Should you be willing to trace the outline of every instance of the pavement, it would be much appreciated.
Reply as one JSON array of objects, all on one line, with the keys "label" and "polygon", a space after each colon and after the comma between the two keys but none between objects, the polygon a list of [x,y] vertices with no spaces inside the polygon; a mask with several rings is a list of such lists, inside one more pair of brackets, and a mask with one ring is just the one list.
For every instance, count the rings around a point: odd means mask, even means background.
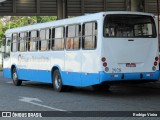
[{"label": "pavement", "polygon": [[[52,85],[43,83],[31,82],[30,81],[22,83],[22,86],[14,86],[11,79],[4,79],[0,71],[0,111],[63,111],[67,112],[74,111],[154,111],[160,111],[160,82],[152,83],[148,83],[137,85],[128,84],[124,85],[115,85],[111,87],[109,91],[95,91],[90,87],[81,88],[77,87],[71,92],[65,92],[59,93],[53,90]],[[94,119],[101,120],[99,119],[106,120],[111,120],[115,119],[120,120],[135,120],[135,118],[129,117],[116,117],[118,118],[110,117],[89,117],[85,118],[83,117],[84,120],[90,120]],[[79,117],[78,118],[72,117],[57,117],[53,119],[55,120],[63,119],[68,120],[83,119]],[[136,118],[136,120],[143,119],[148,120],[153,119],[159,119],[157,118],[144,118]],[[46,119],[51,119],[53,118],[43,118]]]}]

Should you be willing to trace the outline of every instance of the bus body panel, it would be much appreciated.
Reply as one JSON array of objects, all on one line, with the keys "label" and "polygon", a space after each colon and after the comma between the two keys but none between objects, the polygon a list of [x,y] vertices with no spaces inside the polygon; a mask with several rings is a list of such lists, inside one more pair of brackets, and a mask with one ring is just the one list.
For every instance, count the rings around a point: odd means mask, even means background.
[{"label": "bus body panel", "polygon": [[[133,38],[134,41],[130,42],[128,38],[120,38],[116,39],[116,38],[113,40],[107,39],[103,39],[103,56],[107,58],[107,62],[110,69],[109,73],[112,73],[117,72],[113,69],[120,68],[122,73],[147,72],[154,72],[152,69],[153,65],[154,67],[155,57],[158,57],[157,46],[156,40],[152,38],[148,39],[143,39]],[[135,63],[136,65],[136,67],[126,67],[127,62],[128,63]],[[156,70],[158,70],[158,64],[156,67]]]},{"label": "bus body panel", "polygon": [[66,50],[65,53],[65,61],[64,59],[65,65],[65,70],[64,68],[62,76],[63,78],[63,83],[67,85],[81,86],[82,82],[81,78],[81,74],[80,73],[82,72],[81,67],[82,63],[81,50]]}]

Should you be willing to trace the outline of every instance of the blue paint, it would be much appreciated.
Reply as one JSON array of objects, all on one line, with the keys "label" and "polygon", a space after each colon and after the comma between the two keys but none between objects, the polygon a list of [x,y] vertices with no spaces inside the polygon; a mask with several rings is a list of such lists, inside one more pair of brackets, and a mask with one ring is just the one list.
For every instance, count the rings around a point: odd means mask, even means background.
[{"label": "blue paint", "polygon": [[52,83],[51,74],[51,72],[46,70],[32,70],[28,69],[28,70],[23,69],[19,69],[17,70],[18,74],[18,78],[24,80],[29,80],[39,82]]},{"label": "blue paint", "polygon": [[99,74],[97,73],[83,73],[69,72],[62,72],[62,77],[63,83],[64,85],[79,86],[88,86],[98,84],[100,83],[99,78]]},{"label": "blue paint", "polygon": [[[107,81],[113,81],[128,80],[159,80],[159,71],[155,71],[157,72],[151,72],[137,73],[123,73],[125,74],[120,73],[116,74],[116,73],[111,74],[103,72],[100,72],[100,83]],[[148,76],[148,74],[152,74],[152,76]],[[142,77],[141,79],[141,75],[142,73]],[[116,76],[116,77],[113,76],[117,75]]]},{"label": "blue paint", "polygon": [[[50,71],[42,70],[33,70],[27,69],[29,70],[23,69],[17,69],[18,77],[19,79],[23,80],[27,80],[39,82],[52,83],[51,74],[51,72]],[[3,71],[4,78],[11,78],[11,69],[7,68],[4,68]]]},{"label": "blue paint", "polygon": [[4,68],[3,71],[3,77],[6,78],[11,78],[11,69],[9,68]]},{"label": "blue paint", "polygon": [[82,83],[81,78],[81,73],[71,72],[61,72],[61,74],[64,86],[65,85],[78,86],[82,86],[82,84],[81,81]]},{"label": "blue paint", "polygon": [[137,80],[141,79],[140,76],[141,76],[140,73],[127,73],[125,74],[124,75],[124,79],[127,80]]},{"label": "blue paint", "polygon": [[[106,81],[110,81],[133,80],[152,80],[154,81],[159,79],[159,71],[154,72],[138,73],[123,73],[125,74],[119,73],[114,73],[116,74],[102,72],[96,73],[87,73],[69,72],[65,72],[60,70],[61,75],[63,82],[64,85],[79,86],[88,86],[92,85],[99,84]],[[51,71],[43,70],[31,70],[21,69],[17,69],[18,77],[19,79],[26,80],[36,81],[39,82],[52,83],[52,75]],[[5,78],[11,78],[11,70],[8,68],[4,68],[4,69],[3,73]]]},{"label": "blue paint", "polygon": [[99,73],[81,73],[82,79],[82,86],[88,86],[98,84],[100,83],[99,78]]}]

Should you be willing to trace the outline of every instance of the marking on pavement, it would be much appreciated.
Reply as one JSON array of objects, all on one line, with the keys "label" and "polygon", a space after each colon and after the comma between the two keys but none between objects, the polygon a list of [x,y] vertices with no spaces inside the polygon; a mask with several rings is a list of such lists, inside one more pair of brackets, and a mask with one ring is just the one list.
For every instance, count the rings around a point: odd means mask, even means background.
[{"label": "marking on pavement", "polygon": [[12,84],[14,83],[11,81],[5,83]]},{"label": "marking on pavement", "polygon": [[63,111],[66,112],[64,111],[68,112],[65,110],[56,108],[45,105],[38,103],[36,102],[41,102],[42,104],[42,101],[41,100],[37,98],[24,97],[18,96],[20,97],[19,101],[23,102],[28,103],[42,107],[50,109],[57,111]]}]

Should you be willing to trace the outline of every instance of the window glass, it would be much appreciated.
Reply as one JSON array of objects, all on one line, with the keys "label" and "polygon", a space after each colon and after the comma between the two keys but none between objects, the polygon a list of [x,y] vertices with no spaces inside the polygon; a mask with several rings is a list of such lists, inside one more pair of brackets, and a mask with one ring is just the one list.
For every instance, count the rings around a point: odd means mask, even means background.
[{"label": "window glass", "polygon": [[55,38],[63,38],[64,28],[62,27],[58,27],[60,28],[55,28]]},{"label": "window glass", "polygon": [[80,48],[80,45],[79,45],[81,37],[81,32],[80,34],[81,30],[81,26],[79,25],[72,25],[67,27],[67,30],[66,37],[67,35],[66,40],[66,49],[69,49],[67,50],[71,49],[71,50],[75,49],[75,50]]},{"label": "window glass", "polygon": [[40,50],[44,51],[47,50],[47,46],[46,33],[46,29],[44,29],[40,31],[40,42],[41,44],[39,46]]},{"label": "window glass", "polygon": [[76,37],[81,36],[81,25],[76,25]]},{"label": "window glass", "polygon": [[83,49],[87,49],[87,50],[91,49],[95,49],[96,48],[97,40],[97,23],[95,22],[91,22],[83,24],[83,41],[82,42],[83,46],[82,44]]},{"label": "window glass", "polygon": [[26,32],[22,32],[24,33],[20,33],[19,37],[20,43],[20,51],[22,52],[26,50],[26,46],[27,34]]},{"label": "window glass", "polygon": [[47,40],[50,39],[50,29],[46,29],[46,38]]},{"label": "window glass", "polygon": [[15,33],[13,34],[12,35],[12,40],[11,47],[11,51],[16,52],[17,50],[17,45],[18,39],[18,35],[19,34]]},{"label": "window glass", "polygon": [[92,35],[93,29],[93,25],[92,27],[93,23],[86,23],[85,26],[84,31],[85,29],[85,34],[84,32],[85,36],[90,35]]},{"label": "window glass", "polygon": [[75,37],[76,29],[75,30],[76,26],[74,25],[70,26],[69,26],[67,30],[68,32],[68,37]]},{"label": "window glass", "polygon": [[154,20],[151,16],[141,15],[133,15],[119,14],[115,14],[113,15],[108,15],[105,17],[104,24],[104,37],[117,37],[134,38],[144,38],[149,37],[147,38],[152,38],[156,37],[157,33],[156,34],[156,29],[155,25]]},{"label": "window glass", "polygon": [[30,51],[33,51],[38,50],[38,31],[31,31],[30,36]]},{"label": "window glass", "polygon": [[59,27],[57,28],[53,28],[52,31],[52,38],[53,36],[52,41],[52,49],[55,50],[60,50],[64,49],[64,27]]},{"label": "window glass", "polygon": [[148,24],[144,24],[134,25],[134,28],[135,36],[143,36],[144,34],[144,36],[148,35],[152,35],[152,26],[149,22]]},{"label": "window glass", "polygon": [[41,30],[40,33],[40,40],[45,40],[45,29],[43,30]]}]

